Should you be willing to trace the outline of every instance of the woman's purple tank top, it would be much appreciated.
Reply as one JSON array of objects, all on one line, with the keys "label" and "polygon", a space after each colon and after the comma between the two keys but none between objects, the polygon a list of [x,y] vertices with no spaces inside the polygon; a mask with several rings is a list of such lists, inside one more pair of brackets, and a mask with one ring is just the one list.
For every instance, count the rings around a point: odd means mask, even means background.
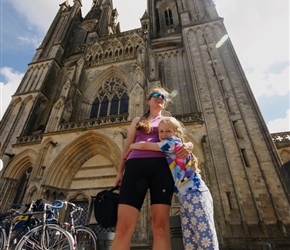
[{"label": "woman's purple tank top", "polygon": [[[145,141],[148,142],[159,142],[158,131],[158,126],[160,122],[162,119],[162,117],[157,117],[151,121],[151,125],[152,131],[149,133],[147,133],[142,130],[137,130],[136,133],[135,142]],[[144,158],[161,157],[165,157],[164,153],[160,151],[138,150],[132,150],[127,159],[127,160],[133,158]]]}]

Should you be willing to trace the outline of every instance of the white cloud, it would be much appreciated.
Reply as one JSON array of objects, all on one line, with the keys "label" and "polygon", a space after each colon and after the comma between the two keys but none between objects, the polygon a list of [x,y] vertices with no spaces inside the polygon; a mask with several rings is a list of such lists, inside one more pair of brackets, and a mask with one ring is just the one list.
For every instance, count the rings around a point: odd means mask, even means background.
[{"label": "white cloud", "polygon": [[279,118],[268,122],[267,126],[269,130],[272,133],[276,133],[281,132],[290,131],[290,109],[288,109],[286,115],[287,116],[283,118]]},{"label": "white cloud", "polygon": [[41,41],[41,39],[39,37],[35,36],[20,36],[17,38],[20,42],[21,40],[21,43],[27,44],[31,44],[32,45],[36,48],[40,45]]},{"label": "white cloud", "polygon": [[[0,119],[1,119],[11,100],[11,95],[16,92],[17,88],[19,85],[24,75],[25,74],[16,71],[11,68],[5,67],[4,67],[0,69],[1,80],[0,85],[1,102],[0,109]],[[1,81],[3,80],[4,82]]]},{"label": "white cloud", "polygon": [[[271,73],[266,71],[274,64],[289,62],[289,0],[272,1],[258,0],[249,0],[237,1],[233,4],[233,0],[215,0],[218,13],[221,17],[226,16],[224,20],[225,25],[238,57],[246,73],[247,78],[257,100],[261,95],[269,96],[280,95],[286,95],[289,91],[289,67],[282,72],[278,74]],[[249,71],[246,69],[252,69]]]},{"label": "white cloud", "polygon": [[248,73],[247,74],[248,82],[249,80],[253,92],[256,98],[257,99],[258,99],[263,96],[269,97],[272,96],[277,96],[278,99],[280,95],[281,96],[284,96],[288,94],[289,94],[289,71],[290,67],[289,66],[283,69],[281,73],[277,74],[273,73],[266,73],[255,68],[252,72]]}]

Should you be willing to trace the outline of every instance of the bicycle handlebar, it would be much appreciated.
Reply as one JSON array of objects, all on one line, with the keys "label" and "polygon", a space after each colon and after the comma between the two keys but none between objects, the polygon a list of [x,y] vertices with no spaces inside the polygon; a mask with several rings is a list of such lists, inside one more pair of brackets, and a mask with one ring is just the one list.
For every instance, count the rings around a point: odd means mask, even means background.
[{"label": "bicycle handlebar", "polygon": [[51,209],[59,209],[63,208],[64,204],[64,202],[60,200],[56,200],[52,202]]},{"label": "bicycle handlebar", "polygon": [[63,208],[64,204],[64,202],[60,200],[55,200],[51,203],[53,204],[46,203],[46,207],[48,208],[47,210],[48,214],[49,212],[50,218],[46,218],[47,223],[48,222],[52,222],[51,221],[55,220],[56,216],[56,213],[52,210],[55,209],[57,210]]}]

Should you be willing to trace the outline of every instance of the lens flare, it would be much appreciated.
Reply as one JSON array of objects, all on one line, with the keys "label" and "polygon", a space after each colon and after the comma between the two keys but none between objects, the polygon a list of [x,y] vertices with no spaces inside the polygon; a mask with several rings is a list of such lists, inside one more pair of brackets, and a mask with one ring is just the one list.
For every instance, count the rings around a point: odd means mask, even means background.
[{"label": "lens flare", "polygon": [[170,98],[173,99],[178,95],[178,91],[177,90],[173,90],[170,94]]},{"label": "lens flare", "polygon": [[218,48],[222,46],[225,41],[229,38],[228,34],[227,34],[225,35],[224,35],[216,45],[215,47]]}]

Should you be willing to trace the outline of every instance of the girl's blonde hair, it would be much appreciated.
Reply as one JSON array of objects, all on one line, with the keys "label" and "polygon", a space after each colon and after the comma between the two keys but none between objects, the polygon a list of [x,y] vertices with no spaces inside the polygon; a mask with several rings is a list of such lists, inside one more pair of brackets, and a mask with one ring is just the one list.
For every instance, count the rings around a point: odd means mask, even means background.
[{"label": "girl's blonde hair", "polygon": [[173,127],[176,137],[180,138],[183,143],[184,141],[184,129],[185,131],[184,125],[175,118],[173,117],[163,117],[159,124],[160,125],[161,123],[166,124],[171,124]]},{"label": "girl's blonde hair", "polygon": [[[135,128],[138,130],[141,129],[145,131],[146,133],[150,133],[151,131],[151,119],[149,119],[150,109],[149,107],[148,110],[144,113],[140,119],[140,121],[136,124]],[[152,98],[152,94],[155,93],[159,93],[165,95],[166,99],[166,101],[164,105],[164,109],[161,111],[167,115],[171,115],[170,112],[169,112],[165,110],[166,104],[170,101],[171,101],[169,92],[164,89],[165,88],[159,87],[154,87],[149,93],[147,100],[149,100]]]},{"label": "girl's blonde hair", "polygon": [[[180,138],[182,143],[183,141],[184,143],[184,132],[185,128],[183,124],[175,118],[173,117],[163,117],[159,124],[160,125],[161,123],[166,124],[171,124],[173,127],[176,137]],[[192,153],[191,152],[192,161],[194,172],[199,173],[201,172],[199,168],[198,167],[198,160],[196,156]]]}]

